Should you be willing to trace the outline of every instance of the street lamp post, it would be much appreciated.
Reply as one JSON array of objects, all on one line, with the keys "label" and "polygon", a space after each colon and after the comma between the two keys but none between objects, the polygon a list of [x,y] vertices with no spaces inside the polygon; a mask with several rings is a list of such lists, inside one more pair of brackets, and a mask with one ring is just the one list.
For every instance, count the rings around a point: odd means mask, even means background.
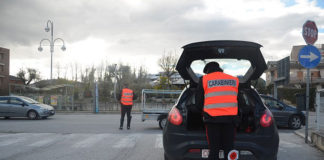
[{"label": "street lamp post", "polygon": [[[65,51],[66,49],[64,40],[62,38],[58,38],[54,39],[53,36],[53,29],[54,31],[53,25],[53,21],[49,20],[47,22],[47,27],[46,25],[45,31],[47,32],[51,31],[51,38],[49,39],[43,39],[40,41],[40,45],[39,46],[38,51],[42,52],[43,48],[42,47],[42,42],[44,41],[48,41],[50,45],[48,46],[50,46],[51,60],[51,67],[50,78],[52,81],[52,71],[53,61],[54,45],[57,40],[63,41],[62,42],[63,44],[61,48],[62,51]],[[50,27],[49,25],[50,23]]]}]

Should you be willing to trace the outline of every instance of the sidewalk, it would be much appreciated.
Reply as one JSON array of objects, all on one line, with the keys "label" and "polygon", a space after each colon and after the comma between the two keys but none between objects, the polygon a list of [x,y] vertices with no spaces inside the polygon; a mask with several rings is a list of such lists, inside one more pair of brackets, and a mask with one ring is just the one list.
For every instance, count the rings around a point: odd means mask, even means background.
[{"label": "sidewalk", "polygon": [[[324,151],[324,127],[320,127],[320,128],[318,131],[315,121],[316,117],[316,113],[314,112],[310,112],[309,115],[309,119],[308,136],[308,140],[311,144],[315,146],[319,149],[323,151]],[[304,126],[300,129],[295,131],[295,134],[305,139],[305,126]],[[324,124],[324,119],[324,115],[321,114],[320,116],[323,117],[323,118],[319,119],[319,124]]]},{"label": "sidewalk", "polygon": [[[297,130],[294,131],[296,135],[300,136],[301,138],[305,139],[305,127],[304,125],[301,129]],[[308,131],[308,141],[311,142],[311,135],[312,131],[310,128]]]}]

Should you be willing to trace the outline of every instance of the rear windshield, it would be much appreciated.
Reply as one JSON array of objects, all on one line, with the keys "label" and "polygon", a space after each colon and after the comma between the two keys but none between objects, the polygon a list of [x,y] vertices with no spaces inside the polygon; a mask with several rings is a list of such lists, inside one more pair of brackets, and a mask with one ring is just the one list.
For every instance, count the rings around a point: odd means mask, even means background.
[{"label": "rear windshield", "polygon": [[239,77],[244,76],[250,67],[251,65],[250,61],[246,60],[228,59],[208,59],[204,60],[197,60],[192,62],[191,67],[194,73],[199,77],[203,75],[204,75],[203,70],[206,64],[210,62],[215,62],[219,63],[221,68],[223,69],[224,73],[234,76]]}]

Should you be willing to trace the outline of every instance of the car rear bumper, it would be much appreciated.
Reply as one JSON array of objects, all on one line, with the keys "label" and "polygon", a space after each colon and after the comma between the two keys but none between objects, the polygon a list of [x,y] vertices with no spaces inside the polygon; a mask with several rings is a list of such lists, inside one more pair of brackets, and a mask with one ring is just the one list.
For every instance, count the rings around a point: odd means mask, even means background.
[{"label": "car rear bumper", "polygon": [[[203,132],[189,133],[190,132],[182,133],[169,133],[165,132],[163,136],[164,151],[167,157],[171,160],[176,159],[174,160],[189,159],[201,159],[201,152],[192,153],[188,151],[191,149],[208,149],[208,144],[205,136]],[[234,143],[234,149],[241,151],[250,151],[257,159],[268,160],[274,160],[277,156],[279,142],[279,138],[276,128],[275,130],[275,134],[268,134],[272,136],[252,134],[238,134]]]}]

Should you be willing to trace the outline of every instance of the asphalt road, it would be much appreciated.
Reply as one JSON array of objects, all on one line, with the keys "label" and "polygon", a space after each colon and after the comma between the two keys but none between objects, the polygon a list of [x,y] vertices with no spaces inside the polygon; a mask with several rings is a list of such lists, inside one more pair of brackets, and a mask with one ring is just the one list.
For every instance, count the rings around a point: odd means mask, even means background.
[{"label": "asphalt road", "polygon": [[[161,132],[156,121],[141,122],[139,114],[134,114],[132,124],[131,130],[118,130],[119,124],[119,114],[100,114],[96,115],[90,114],[75,114],[71,115],[65,114],[60,114],[45,120],[30,120],[19,118],[6,120],[0,119],[0,159],[7,160],[15,159],[34,160],[42,159],[57,160],[75,159],[82,160],[94,159],[115,160],[163,160],[162,130]],[[285,160],[290,159],[299,160],[320,160],[324,159],[324,153],[304,143],[303,139],[294,134],[294,130],[284,129],[280,129],[280,144],[278,156],[278,160]]]}]

